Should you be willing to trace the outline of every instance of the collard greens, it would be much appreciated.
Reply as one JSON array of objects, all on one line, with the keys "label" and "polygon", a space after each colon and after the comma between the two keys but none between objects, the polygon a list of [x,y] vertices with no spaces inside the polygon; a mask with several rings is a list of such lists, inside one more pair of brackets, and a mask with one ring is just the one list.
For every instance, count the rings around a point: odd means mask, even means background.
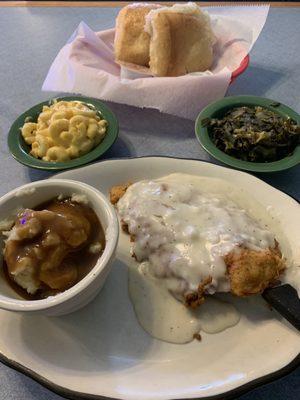
[{"label": "collard greens", "polygon": [[242,160],[254,162],[269,162],[281,159],[292,154],[298,144],[300,144],[300,127],[296,122],[289,118],[284,118],[278,114],[268,109],[257,106],[253,108],[244,106],[233,109],[226,113],[222,119],[207,119],[201,124],[208,127],[210,136],[212,140],[219,149],[230,155]]}]

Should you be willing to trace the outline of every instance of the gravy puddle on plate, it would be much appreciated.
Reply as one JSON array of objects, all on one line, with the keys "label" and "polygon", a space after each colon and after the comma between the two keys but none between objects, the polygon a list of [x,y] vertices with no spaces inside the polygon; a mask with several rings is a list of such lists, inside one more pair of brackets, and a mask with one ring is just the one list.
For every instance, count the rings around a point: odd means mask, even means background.
[{"label": "gravy puddle on plate", "polygon": [[145,331],[155,338],[172,343],[186,343],[192,341],[197,333],[202,330],[207,333],[216,333],[237,324],[240,318],[240,314],[233,305],[210,297],[205,300],[205,303],[195,310],[188,309],[185,305],[170,294],[165,281],[154,277],[149,271],[147,262],[139,265],[135,264],[129,265],[129,293],[138,321]]}]

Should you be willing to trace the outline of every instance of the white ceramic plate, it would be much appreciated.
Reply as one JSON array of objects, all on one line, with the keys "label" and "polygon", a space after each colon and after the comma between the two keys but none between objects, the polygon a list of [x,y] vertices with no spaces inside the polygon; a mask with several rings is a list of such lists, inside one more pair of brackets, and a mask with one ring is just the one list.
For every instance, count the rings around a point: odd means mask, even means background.
[{"label": "white ceramic plate", "polygon": [[[31,376],[51,389],[67,397],[97,399],[105,397],[135,400],[201,398],[220,395],[222,399],[229,398],[282,375],[299,364],[300,334],[275,312],[270,311],[260,297],[237,301],[243,317],[238,325],[219,334],[203,336],[202,342],[195,341],[185,345],[170,344],[155,340],[142,330],[135,317],[127,292],[127,264],[130,260],[126,243],[121,234],[116,261],[103,290],[94,301],[85,308],[73,314],[55,318],[31,317],[0,311],[0,357],[3,362]],[[162,176],[174,172],[181,172],[223,178],[254,194],[263,205],[271,206],[282,221],[282,226],[288,236],[296,258],[300,261],[299,236],[300,206],[295,200],[254,177],[245,173],[199,161],[154,157],[134,159],[108,160],[82,168],[62,173],[58,177],[78,180],[89,184],[106,193],[112,185],[146,178]]]}]

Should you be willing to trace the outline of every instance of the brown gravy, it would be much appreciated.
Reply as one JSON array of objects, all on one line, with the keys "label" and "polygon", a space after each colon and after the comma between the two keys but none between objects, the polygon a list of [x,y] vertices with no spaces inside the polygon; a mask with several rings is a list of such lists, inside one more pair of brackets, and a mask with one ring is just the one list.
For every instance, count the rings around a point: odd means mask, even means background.
[{"label": "brown gravy", "polygon": [[[84,204],[72,202],[70,198],[59,200],[56,198],[27,211],[40,211],[47,210],[56,214],[49,224],[41,219],[42,223],[42,231],[32,239],[26,238],[21,241],[13,241],[9,259],[6,253],[3,261],[4,274],[10,286],[23,298],[29,300],[39,300],[60,293],[73,286],[87,275],[95,265],[98,259],[103,252],[105,245],[105,234],[98,218],[93,210],[88,206]],[[52,246],[47,247],[43,246],[45,236],[51,231],[60,236],[63,254],[59,257],[63,260],[55,267],[55,271],[60,281],[59,273],[70,267],[72,270],[72,281],[63,284],[59,289],[51,287],[41,280],[38,290],[33,294],[29,293],[18,284],[16,283],[11,274],[14,268],[14,263],[23,256],[32,256],[32,246],[41,250],[43,255],[42,266],[52,257],[56,247]],[[69,239],[69,232],[64,232],[61,216],[77,220],[81,223],[80,227],[85,226],[85,240],[80,244],[72,247],[65,241]],[[96,253],[91,252],[89,248],[94,243],[101,243],[101,250]],[[23,215],[19,215],[14,226],[21,226]],[[36,266],[36,272],[41,277],[41,264]],[[34,261],[39,264],[39,261],[35,259]],[[9,267],[7,262],[9,260]],[[51,270],[49,272],[51,276]]]}]

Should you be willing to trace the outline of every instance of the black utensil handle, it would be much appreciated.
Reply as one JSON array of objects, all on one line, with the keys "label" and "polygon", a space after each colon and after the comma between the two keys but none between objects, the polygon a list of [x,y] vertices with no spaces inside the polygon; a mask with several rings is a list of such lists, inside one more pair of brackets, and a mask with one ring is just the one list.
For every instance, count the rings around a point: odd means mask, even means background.
[{"label": "black utensil handle", "polygon": [[293,287],[288,284],[284,284],[284,285],[272,288],[266,289],[262,294],[263,298],[275,309],[287,320],[298,330],[300,331],[300,300],[298,296],[297,292]]}]

